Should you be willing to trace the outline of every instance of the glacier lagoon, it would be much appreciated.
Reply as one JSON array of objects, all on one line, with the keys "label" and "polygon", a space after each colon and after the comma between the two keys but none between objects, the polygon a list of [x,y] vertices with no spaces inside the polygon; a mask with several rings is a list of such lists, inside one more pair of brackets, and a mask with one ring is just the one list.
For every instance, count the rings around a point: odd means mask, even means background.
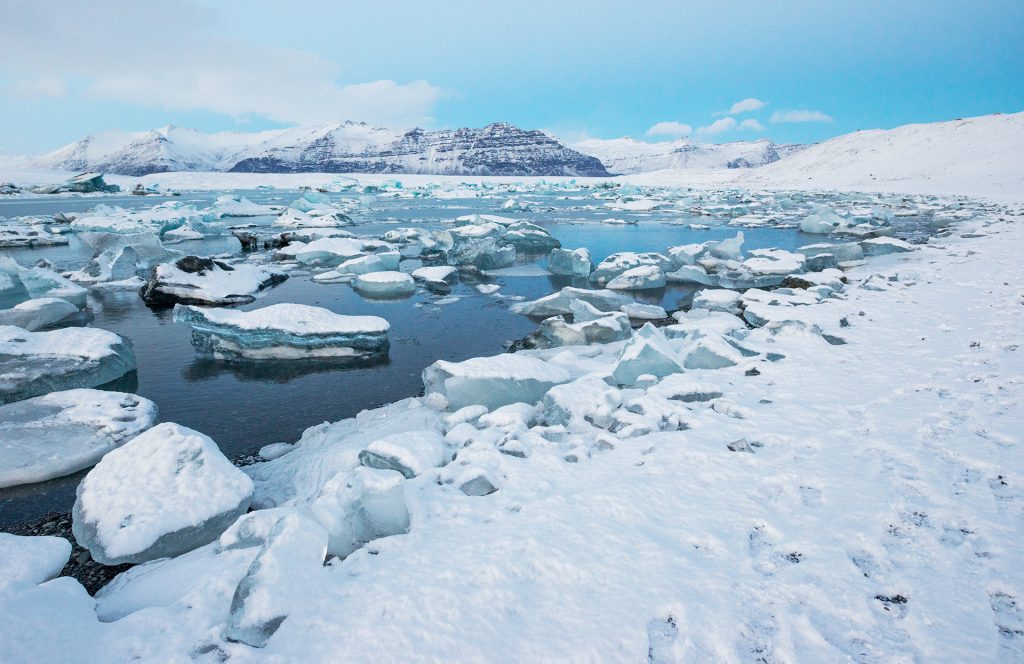
[{"label": "glacier lagoon", "polygon": [[[232,362],[203,357],[192,344],[190,327],[174,322],[171,308],[148,308],[136,290],[90,289],[87,305],[94,317],[89,325],[122,335],[133,341],[138,365],[138,394],[157,403],[162,421],[175,422],[209,435],[229,458],[246,457],[267,444],[296,441],[307,427],[352,416],[361,411],[422,392],[421,371],[436,360],[458,361],[497,353],[537,329],[538,320],[509,311],[516,302],[536,299],[570,285],[596,288],[583,279],[545,273],[547,253],[521,254],[515,267],[486,276],[467,276],[445,293],[421,287],[405,299],[367,299],[346,284],[314,282],[317,272],[297,271],[286,281],[260,293],[254,302],[238,307],[244,311],[279,303],[309,304],[347,315],[379,316],[390,322],[390,352],[386,358],[343,360]],[[531,222],[550,232],[567,249],[587,247],[595,265],[614,252],[664,252],[667,247],[731,238],[742,229],[745,250],[768,248],[788,250],[821,241],[823,237],[771,224],[737,227],[721,214],[702,215],[686,209],[616,209],[556,190],[530,193],[526,210],[507,205],[501,197],[457,198],[391,198],[372,193],[331,194],[328,199],[349,199],[356,210],[346,231],[375,239],[398,228],[417,227],[432,231],[449,230],[452,219],[469,214],[501,214]],[[72,198],[47,197],[0,200],[0,217],[82,215],[100,203],[140,211],[168,201],[205,209],[226,192],[212,191],[169,197],[112,196]],[[69,509],[84,473],[0,491],[0,526],[31,520],[49,511]],[[164,244],[170,249],[199,256],[231,257],[241,255],[239,240],[228,232],[228,226],[246,226],[255,233],[287,230],[273,226],[277,216],[231,217],[207,225],[204,238]],[[78,270],[90,260],[94,250],[72,232],[66,245],[0,250],[26,267],[43,258],[61,271]],[[628,292],[641,304],[658,305],[670,312],[686,305],[701,285],[669,283],[666,287]],[[300,190],[231,191],[257,204],[286,206],[305,194]],[[899,220],[902,237],[922,237],[934,229],[930,219],[910,217]]]}]

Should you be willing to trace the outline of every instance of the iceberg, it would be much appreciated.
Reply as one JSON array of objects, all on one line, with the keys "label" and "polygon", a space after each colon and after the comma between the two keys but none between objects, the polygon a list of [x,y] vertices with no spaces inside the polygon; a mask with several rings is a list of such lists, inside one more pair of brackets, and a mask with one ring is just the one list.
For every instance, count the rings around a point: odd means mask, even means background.
[{"label": "iceberg", "polygon": [[834,244],[822,243],[802,246],[796,250],[809,258],[824,254],[832,255],[840,263],[855,262],[863,260],[865,253],[861,245],[856,242]]},{"label": "iceberg", "polygon": [[455,410],[470,405],[482,405],[492,410],[501,406],[518,402],[535,403],[553,386],[570,381],[570,376],[565,369],[537,358],[514,354],[504,354],[495,356],[474,358],[461,362],[437,361],[423,370],[423,381],[426,395],[437,394],[446,398],[450,409]]},{"label": "iceberg", "polygon": [[378,255],[372,254],[349,259],[340,264],[334,271],[341,275],[360,275],[375,272],[386,271],[389,269]]},{"label": "iceberg", "polygon": [[93,257],[85,267],[68,275],[71,280],[80,284],[93,284],[124,280],[142,276],[155,265],[179,255],[165,248],[155,233],[148,232],[121,234],[93,232],[79,234],[79,239],[94,250]]},{"label": "iceberg", "polygon": [[631,303],[621,307],[620,310],[625,313],[630,319],[637,320],[658,320],[667,318],[668,314],[665,309],[657,305],[653,305],[637,303]]},{"label": "iceberg", "polygon": [[111,332],[93,328],[66,328],[44,332],[30,332],[15,326],[0,326],[0,405],[55,391],[76,388],[101,386],[121,378],[135,370],[136,360],[130,341]]},{"label": "iceberg", "polygon": [[632,331],[628,315],[621,312],[602,312],[582,300],[572,302],[573,323],[567,323],[560,315],[543,320],[538,330],[540,341],[539,346],[547,348],[566,345],[587,345],[595,343],[607,343],[624,340],[631,335]]},{"label": "iceberg", "polygon": [[211,213],[214,218],[267,216],[277,214],[280,208],[256,204],[243,196],[227,194],[218,196],[212,207]]},{"label": "iceberg", "polygon": [[554,248],[548,256],[548,269],[554,274],[570,276],[589,277],[592,269],[592,259],[589,250],[585,248],[580,248],[573,250]]},{"label": "iceberg", "polygon": [[683,357],[683,366],[688,370],[703,369],[717,369],[734,366],[740,362],[742,358],[741,353],[721,336],[716,334],[696,331],[686,337],[681,353]]},{"label": "iceberg", "polygon": [[70,241],[64,236],[51,234],[48,229],[40,226],[23,224],[0,225],[0,248],[29,248],[46,246],[67,245]]},{"label": "iceberg", "polygon": [[809,215],[800,222],[799,229],[803,232],[811,234],[829,234],[844,223],[844,220],[837,214],[827,207],[822,205],[812,204],[813,213]]},{"label": "iceberg", "polygon": [[351,470],[340,472],[326,482],[311,506],[310,513],[329,533],[328,553],[344,558],[367,543],[379,538],[409,532],[410,516],[405,497],[404,476],[397,471],[375,469],[363,466],[359,466]]},{"label": "iceberg", "polygon": [[281,303],[250,311],[175,305],[174,320],[192,326],[192,344],[203,353],[219,359],[251,359],[368,358],[386,355],[389,347],[388,334],[389,322],[376,316],[350,316],[338,314],[324,308],[299,304]]},{"label": "iceberg", "polygon": [[871,238],[863,240],[859,243],[866,256],[875,256],[884,255],[892,253],[901,253],[913,251],[913,245],[899,239],[883,237]]},{"label": "iceberg", "polygon": [[288,208],[273,222],[273,226],[279,227],[302,228],[325,228],[351,225],[351,219],[342,213],[324,214],[314,216],[305,211],[294,208]]},{"label": "iceberg", "polygon": [[422,284],[432,291],[440,293],[448,293],[459,280],[459,275],[458,270],[454,267],[445,265],[441,266],[423,267],[415,269],[411,274],[414,280]]},{"label": "iceberg", "polygon": [[364,296],[374,298],[395,298],[406,297],[415,292],[415,283],[412,277],[402,272],[392,271],[381,271],[357,276],[352,285],[357,292]]},{"label": "iceberg", "polygon": [[742,255],[742,246],[744,242],[744,234],[741,230],[732,238],[720,241],[712,241],[705,243],[704,248],[714,257],[723,260],[740,260]]},{"label": "iceberg", "polygon": [[260,551],[235,589],[224,634],[228,640],[244,643],[253,647],[264,647],[293,609],[299,607],[307,594],[315,589],[315,575],[322,571],[328,547],[328,534],[321,526],[309,518],[300,514],[292,513],[281,517],[273,526]]},{"label": "iceberg", "polygon": [[607,312],[620,310],[624,306],[634,301],[628,296],[608,289],[592,290],[570,287],[565,287],[559,291],[530,302],[519,303],[511,307],[511,312],[540,318],[573,313],[571,304],[575,301],[583,301],[593,306],[598,310]]},{"label": "iceberg", "polygon": [[741,294],[732,290],[720,289],[705,289],[696,293],[693,297],[691,309],[702,309],[715,312],[724,312],[738,315],[740,312],[740,304]]},{"label": "iceberg", "polygon": [[608,282],[607,288],[615,290],[645,290],[663,288],[666,284],[666,277],[664,271],[656,265],[643,265],[625,271]]},{"label": "iceberg", "polygon": [[545,229],[529,222],[519,221],[507,226],[503,239],[517,248],[529,252],[540,252],[560,247],[561,243]]},{"label": "iceberg", "polygon": [[623,252],[611,255],[598,264],[589,277],[592,284],[603,285],[630,269],[642,266],[655,265],[663,271],[671,271],[674,267],[673,262],[662,254],[650,252],[646,253]]},{"label": "iceberg", "polygon": [[694,283],[707,286],[718,286],[719,280],[717,275],[709,274],[701,265],[682,265],[672,272],[666,273],[666,281],[673,283]]},{"label": "iceberg", "polygon": [[630,386],[636,385],[640,377],[648,375],[658,378],[684,371],[679,356],[663,333],[648,322],[623,345],[611,374],[618,385]]},{"label": "iceberg", "polygon": [[253,491],[252,480],[228,460],[208,436],[174,423],[162,423],[148,430],[105,456],[79,484],[72,514],[72,529],[77,542],[89,550],[95,560],[106,565],[143,562],[181,554],[213,541],[249,507]]},{"label": "iceberg", "polygon": [[76,193],[116,193],[122,191],[118,185],[107,184],[104,180],[102,173],[94,172],[85,172],[77,175],[60,184],[36,186],[32,191],[39,194]]},{"label": "iceberg", "polygon": [[19,303],[10,309],[0,310],[0,326],[16,326],[31,332],[58,325],[76,322],[82,319],[82,313],[76,306],[65,300],[58,298],[35,298]]},{"label": "iceberg", "polygon": [[186,256],[172,263],[161,264],[152,270],[151,276],[140,292],[144,301],[151,306],[168,306],[176,303],[210,305],[242,304],[254,301],[256,292],[285,281],[289,276],[278,270],[254,265],[244,264],[231,265],[214,259]]},{"label": "iceberg", "polygon": [[362,256],[364,252],[364,243],[359,240],[341,237],[327,237],[314,240],[306,244],[293,253],[294,258],[302,263],[330,266],[337,265],[347,260]]},{"label": "iceberg", "polygon": [[43,481],[72,474],[95,464],[106,454],[154,425],[157,418],[157,408],[153,402],[135,395],[89,389],[74,389],[51,393],[0,406],[0,488]]},{"label": "iceberg", "polygon": [[47,267],[38,266],[26,269],[7,256],[0,256],[0,309],[8,309],[33,298],[58,298],[66,300],[80,309],[85,309],[87,301],[87,290],[71,282]]},{"label": "iceberg", "polygon": [[689,244],[669,248],[666,252],[667,257],[671,260],[676,269],[695,264],[700,257],[707,252],[707,247],[703,244]]}]

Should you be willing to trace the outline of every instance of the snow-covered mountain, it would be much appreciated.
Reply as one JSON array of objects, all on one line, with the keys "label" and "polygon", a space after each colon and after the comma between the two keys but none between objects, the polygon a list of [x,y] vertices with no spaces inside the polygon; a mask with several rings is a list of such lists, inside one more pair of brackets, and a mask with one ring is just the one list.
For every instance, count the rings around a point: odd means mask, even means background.
[{"label": "snow-covered mountain", "polygon": [[786,156],[805,147],[801,145],[778,144],[766,139],[747,142],[734,142],[718,144],[700,144],[683,137],[674,141],[648,143],[627,137],[615,139],[589,139],[570,144],[576,151],[597,157],[612,174],[631,174],[668,169],[721,168],[753,168],[777,161]]},{"label": "snow-covered mountain", "polygon": [[39,158],[34,165],[40,168],[81,171],[90,170],[133,176],[172,171],[412,173],[467,175],[608,176],[608,172],[597,158],[577,152],[540,131],[524,130],[508,123],[497,123],[478,129],[435,130],[398,130],[372,127],[364,123],[336,122],[313,127],[303,127],[254,133],[224,132],[212,134],[172,126],[141,133],[108,132],[92,135]]}]

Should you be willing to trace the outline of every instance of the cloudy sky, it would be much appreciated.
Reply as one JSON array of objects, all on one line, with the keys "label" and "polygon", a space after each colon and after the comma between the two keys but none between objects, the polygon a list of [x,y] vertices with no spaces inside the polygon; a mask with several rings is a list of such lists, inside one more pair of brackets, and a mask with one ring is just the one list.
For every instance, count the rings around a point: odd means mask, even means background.
[{"label": "cloudy sky", "polygon": [[345,119],[402,127],[480,126],[500,119],[570,138],[631,136],[644,140],[664,140],[686,135],[713,142],[767,137],[780,141],[816,141],[853,130],[1024,109],[1024,1],[959,0],[714,2],[569,0],[340,2],[231,0],[64,1],[0,0],[0,153],[41,153],[105,128],[140,130],[171,124],[214,130],[253,130]]}]

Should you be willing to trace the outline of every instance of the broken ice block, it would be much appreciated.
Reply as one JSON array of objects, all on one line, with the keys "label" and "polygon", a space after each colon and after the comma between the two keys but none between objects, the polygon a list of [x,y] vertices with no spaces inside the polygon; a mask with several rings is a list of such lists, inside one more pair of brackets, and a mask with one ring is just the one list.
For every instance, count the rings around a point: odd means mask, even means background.
[{"label": "broken ice block", "polygon": [[255,265],[243,264],[232,265],[221,261],[193,256],[187,256],[172,263],[165,263],[157,266],[140,292],[147,305],[168,306],[176,303],[208,305],[240,304],[254,301],[256,292],[282,282],[288,278],[287,274],[278,270]]},{"label": "broken ice block", "polygon": [[394,271],[380,271],[357,276],[352,285],[354,289],[362,295],[373,298],[396,298],[410,296],[415,290],[415,283],[412,277],[405,273]]},{"label": "broken ice block", "polygon": [[490,357],[480,357],[456,363],[440,360],[424,369],[423,378],[426,394],[437,393],[447,398],[450,408],[454,410],[469,405],[477,404],[486,406],[490,409],[517,402],[536,403],[552,386],[569,381],[570,375],[562,368],[537,358],[516,354],[504,354]]}]

